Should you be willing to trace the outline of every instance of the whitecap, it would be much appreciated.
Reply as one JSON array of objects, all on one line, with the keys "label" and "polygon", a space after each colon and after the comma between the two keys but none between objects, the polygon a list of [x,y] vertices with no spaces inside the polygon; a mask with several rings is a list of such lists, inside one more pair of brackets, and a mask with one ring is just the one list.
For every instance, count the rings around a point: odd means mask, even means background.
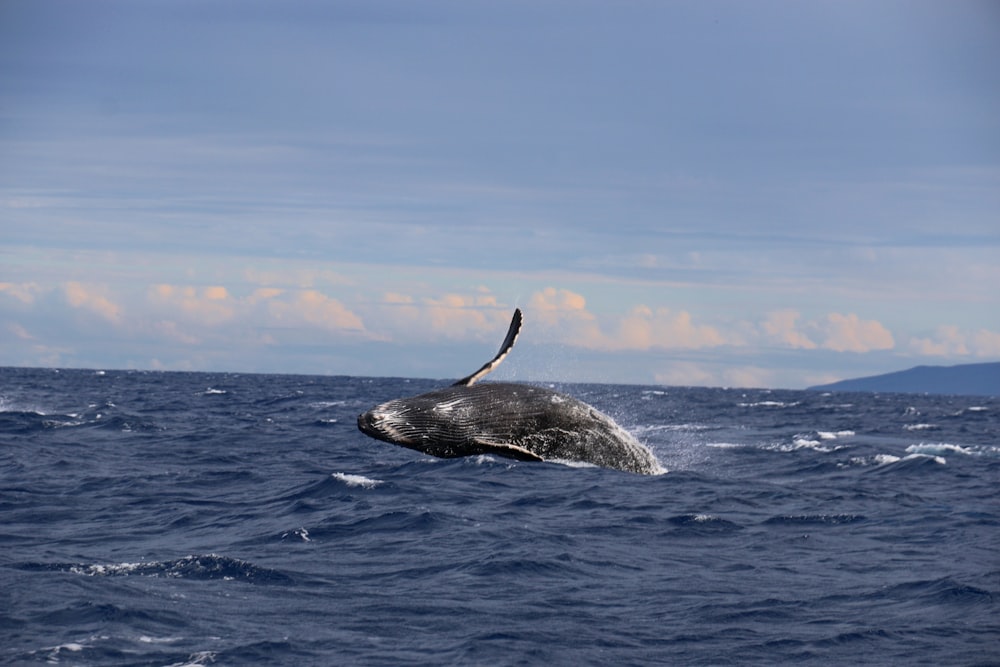
[{"label": "whitecap", "polygon": [[217,389],[209,387],[203,393],[203,395],[224,395],[228,393],[226,390]]},{"label": "whitecap", "polygon": [[832,440],[840,438],[855,436],[855,432],[851,430],[842,430],[840,431],[831,432],[823,431],[817,431],[817,436],[822,440]]},{"label": "whitecap", "polygon": [[137,638],[140,643],[155,644],[168,644],[175,643],[183,639],[179,637],[162,637],[164,638],[151,637],[147,635],[142,635]]},{"label": "whitecap", "polygon": [[81,574],[87,576],[101,576],[128,575],[142,568],[146,568],[153,564],[139,562],[137,563],[103,564],[82,565],[74,565],[69,568],[70,573]]},{"label": "whitecap", "polygon": [[937,425],[928,423],[918,423],[914,424],[909,424],[903,425],[903,429],[908,431],[925,430],[934,429],[938,428]]},{"label": "whitecap", "polygon": [[337,472],[332,474],[332,477],[350,486],[354,486],[369,489],[371,489],[383,483],[383,480],[377,480],[358,475]]},{"label": "whitecap", "polygon": [[760,445],[759,449],[766,451],[784,452],[791,452],[803,449],[810,449],[817,452],[824,453],[829,453],[844,448],[840,446],[834,446],[824,445],[821,441],[800,436],[793,438],[792,443],[775,443]]},{"label": "whitecap", "polygon": [[947,465],[947,460],[943,457],[934,455],[930,455],[921,453],[914,453],[906,456],[901,460],[911,460],[921,458],[925,458],[933,460],[936,463],[940,465]]},{"label": "whitecap", "polygon": [[738,403],[737,407],[748,407],[752,408],[759,407],[769,407],[782,408],[798,406],[801,403],[797,401],[792,402],[772,401],[758,401],[760,402],[744,403]]},{"label": "whitecap", "polygon": [[934,456],[945,454],[959,454],[973,456],[980,456],[982,453],[971,448],[953,444],[943,443],[922,443],[915,445],[911,445],[906,448],[906,451],[911,454]]}]

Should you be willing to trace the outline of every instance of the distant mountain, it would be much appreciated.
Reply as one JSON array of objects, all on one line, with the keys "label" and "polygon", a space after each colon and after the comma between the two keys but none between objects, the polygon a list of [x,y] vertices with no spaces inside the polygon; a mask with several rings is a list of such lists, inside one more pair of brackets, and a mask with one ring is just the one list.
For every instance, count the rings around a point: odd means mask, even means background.
[{"label": "distant mountain", "polygon": [[906,370],[868,377],[846,380],[824,385],[809,387],[808,390],[829,391],[858,391],[1000,396],[1000,362],[948,366],[919,366]]}]

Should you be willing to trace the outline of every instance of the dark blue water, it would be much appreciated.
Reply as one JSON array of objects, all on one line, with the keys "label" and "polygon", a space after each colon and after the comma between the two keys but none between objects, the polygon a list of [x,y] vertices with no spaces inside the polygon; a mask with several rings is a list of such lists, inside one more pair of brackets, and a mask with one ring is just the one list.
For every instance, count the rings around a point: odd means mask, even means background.
[{"label": "dark blue water", "polygon": [[1000,399],[979,398],[575,385],[560,387],[611,414],[653,449],[670,473],[652,478],[604,469],[479,457],[443,461],[367,438],[355,429],[356,414],[378,402],[435,388],[443,383],[369,378],[41,370],[0,368],[0,658],[6,664],[114,665],[691,664],[829,664],[968,665],[1000,663]]}]

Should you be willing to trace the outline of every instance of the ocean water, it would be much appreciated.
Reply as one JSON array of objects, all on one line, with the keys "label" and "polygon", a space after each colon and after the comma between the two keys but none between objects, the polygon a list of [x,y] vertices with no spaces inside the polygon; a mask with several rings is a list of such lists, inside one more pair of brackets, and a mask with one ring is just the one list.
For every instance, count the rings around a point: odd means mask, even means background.
[{"label": "ocean water", "polygon": [[538,665],[747,665],[762,664],[1000,665],[1000,400],[995,398],[591,385],[557,387],[605,410],[650,447],[669,473],[643,477],[600,468],[477,457],[442,460],[367,438],[356,429],[356,415],[376,403],[437,388],[442,382],[376,378],[24,369],[0,368],[0,663],[15,665]]}]

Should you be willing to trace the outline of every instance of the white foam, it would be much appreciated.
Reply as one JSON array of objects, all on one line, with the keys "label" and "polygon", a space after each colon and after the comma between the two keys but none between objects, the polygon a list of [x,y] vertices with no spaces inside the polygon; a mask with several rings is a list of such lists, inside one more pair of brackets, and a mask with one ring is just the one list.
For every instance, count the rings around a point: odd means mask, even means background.
[{"label": "white foam", "polygon": [[596,468],[599,466],[588,462],[565,459],[557,459],[546,459],[546,462],[562,465],[574,468]]},{"label": "white foam", "polygon": [[940,465],[947,465],[947,460],[940,456],[933,456],[925,454],[919,453],[914,453],[906,456],[901,460],[910,460],[918,458],[927,458],[932,460],[936,463]]},{"label": "white foam", "polygon": [[87,576],[98,576],[127,575],[137,570],[142,567],[148,567],[151,563],[143,563],[125,563],[104,565],[102,564],[96,564],[84,566],[73,566],[69,568],[70,572]]},{"label": "white foam", "polygon": [[783,452],[791,452],[803,449],[810,449],[822,453],[828,453],[836,451],[843,448],[842,446],[834,446],[824,445],[821,441],[800,436],[793,438],[792,443],[775,443],[760,445],[759,449],[766,451]]},{"label": "white foam", "polygon": [[647,425],[637,426],[630,429],[630,432],[634,435],[660,431],[699,431],[711,428],[710,426],[702,424],[685,423],[679,424],[669,424]]},{"label": "white foam", "polygon": [[738,403],[737,407],[748,407],[752,408],[757,407],[770,407],[781,408],[798,406],[801,403],[797,401],[793,402],[771,401],[758,401],[760,402],[746,403]]},{"label": "white foam", "polygon": [[200,651],[189,655],[186,662],[172,663],[166,667],[203,667],[207,664],[214,663],[217,655],[216,652],[210,651]]},{"label": "white foam", "polygon": [[358,475],[337,472],[332,474],[332,477],[348,485],[362,488],[371,489],[383,483],[383,481],[373,479]]},{"label": "white foam", "polygon": [[216,389],[210,387],[203,392],[203,395],[223,395],[229,393],[225,390]]},{"label": "white foam", "polygon": [[928,423],[918,423],[916,424],[908,424],[903,426],[903,429],[909,431],[936,429],[937,427],[936,425]]},{"label": "white foam", "polygon": [[[849,465],[881,467],[897,463],[901,461],[920,459],[929,459],[940,465],[947,465],[946,459],[940,456],[931,455],[923,453],[911,453],[903,457],[890,454],[879,454],[869,457],[852,457],[849,461]],[[848,467],[848,465],[840,464],[841,468]]]},{"label": "white foam", "polygon": [[974,450],[968,447],[945,443],[922,443],[915,445],[911,445],[906,448],[907,453],[922,455],[935,456],[945,454],[959,454],[971,456],[980,456],[983,452]]},{"label": "white foam", "polygon": [[855,432],[851,430],[844,430],[833,432],[817,431],[817,436],[822,440],[832,440],[844,437],[850,437],[855,435]]},{"label": "white foam", "polygon": [[180,637],[167,637],[159,638],[143,635],[137,638],[140,643],[155,644],[166,644],[175,643],[182,640]]},{"label": "white foam", "polygon": [[305,542],[311,542],[308,531],[305,527],[301,527],[297,529],[292,531],[282,534],[282,540],[290,535],[296,536],[300,538]]}]

